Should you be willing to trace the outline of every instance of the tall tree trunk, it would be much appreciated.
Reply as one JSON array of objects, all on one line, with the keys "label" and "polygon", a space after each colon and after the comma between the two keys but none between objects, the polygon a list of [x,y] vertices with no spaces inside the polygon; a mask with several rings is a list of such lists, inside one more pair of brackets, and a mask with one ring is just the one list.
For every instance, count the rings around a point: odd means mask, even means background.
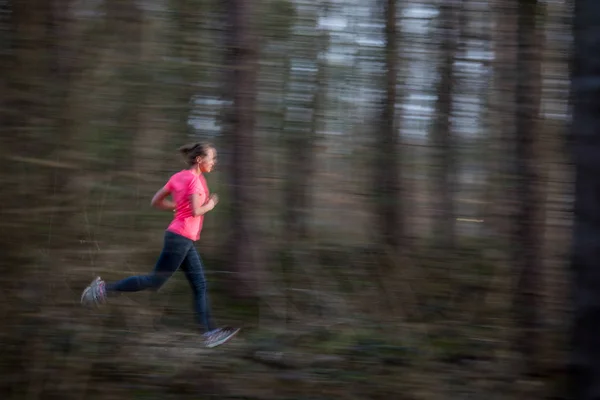
[{"label": "tall tree trunk", "polygon": [[[169,127],[165,122],[165,110],[154,105],[162,103],[160,84],[153,82],[151,69],[147,73],[148,67],[157,60],[164,49],[159,47],[160,43],[153,32],[153,27],[147,15],[133,3],[127,6],[123,5],[122,15],[129,15],[129,22],[128,26],[131,31],[128,37],[130,50],[129,62],[134,73],[135,80],[127,85],[127,97],[125,106],[130,114],[129,122],[133,140],[132,169],[138,174],[153,174],[160,168],[158,161],[167,141]],[[125,54],[120,57],[125,58]]]},{"label": "tall tree trunk", "polygon": [[175,121],[174,126],[177,131],[175,135],[179,140],[187,138],[190,132],[189,125],[189,117],[194,108],[193,97],[206,94],[199,92],[199,81],[209,73],[198,66],[203,57],[206,57],[208,53],[204,45],[207,28],[204,16],[209,10],[207,1],[183,0],[170,0],[175,26],[176,35],[173,41],[173,52],[175,56],[186,61],[179,66],[179,75],[180,81],[176,92],[177,108],[174,113]]},{"label": "tall tree trunk", "polygon": [[536,126],[540,105],[540,55],[536,18],[537,0],[518,0],[518,29],[516,109],[516,134],[515,193],[517,200],[513,221],[513,264],[515,268],[516,288],[514,303],[514,312],[518,332],[515,343],[516,350],[523,356],[524,365],[528,372],[535,372],[539,341],[539,301],[540,269],[541,263],[539,251],[540,245],[539,240],[540,224],[538,211],[542,203],[538,191],[539,181],[536,170]]},{"label": "tall tree trunk", "polygon": [[436,211],[434,215],[435,236],[436,245],[441,249],[451,249],[455,247],[455,217],[454,188],[456,184],[456,170],[451,118],[454,81],[454,65],[455,55],[458,44],[458,27],[456,21],[456,8],[453,1],[442,2],[439,15],[440,21],[439,33],[441,61],[439,68],[436,108],[436,117],[433,129],[433,134],[434,172],[433,181],[435,185]]},{"label": "tall tree trunk", "polygon": [[515,103],[514,99],[516,68],[516,33],[517,27],[516,14],[517,6],[516,2],[508,2],[504,0],[495,0],[493,4],[495,25],[493,45],[494,49],[493,72],[493,94],[491,102],[492,111],[491,116],[493,129],[489,141],[489,176],[485,216],[486,225],[491,236],[500,237],[503,245],[508,243],[510,222],[510,212],[512,205],[510,199],[510,194],[506,189],[514,162],[515,113]]},{"label": "tall tree trunk", "polygon": [[395,110],[397,99],[397,81],[398,37],[396,24],[397,14],[397,0],[384,0],[385,26],[385,64],[386,68],[385,83],[385,96],[382,103],[381,120],[381,128],[377,134],[377,145],[375,163],[375,192],[377,223],[379,227],[380,243],[395,252],[399,251],[404,239],[404,227],[401,220],[401,210],[399,158],[399,133],[396,126]]},{"label": "tall tree trunk", "polygon": [[573,239],[571,253],[571,263],[574,305],[575,306],[571,344],[572,349],[570,363],[572,400],[600,400],[600,270],[597,263],[600,250],[600,87],[597,83],[600,79],[600,32],[598,28],[600,21],[600,2],[593,0],[575,0],[574,34],[574,58],[572,66],[572,103],[573,118],[571,130],[576,177]]},{"label": "tall tree trunk", "polygon": [[[311,183],[314,175],[316,146],[323,105],[323,99],[326,90],[325,73],[325,65],[320,59],[322,53],[327,47],[327,37],[321,34],[312,37],[297,39],[305,41],[299,45],[304,49],[295,53],[304,55],[306,63],[316,63],[316,72],[306,71],[297,71],[292,74],[291,81],[296,81],[294,86],[302,91],[296,96],[290,96],[296,98],[290,108],[303,111],[296,111],[292,121],[288,121],[289,128],[283,134],[288,149],[287,172],[285,191],[284,219],[285,235],[285,245],[290,250],[294,249],[294,244],[307,239],[310,234],[310,212],[312,200]],[[311,13],[311,19],[314,23],[313,29],[317,29],[318,17]],[[313,87],[312,97],[306,97],[306,87]],[[311,115],[310,120],[304,120],[307,114]]]},{"label": "tall tree trunk", "polygon": [[[3,82],[1,120],[5,134],[0,136],[1,143],[0,150],[7,155],[31,154],[41,144],[35,135],[36,130],[31,128],[34,118],[39,125],[42,121],[43,101],[43,96],[36,96],[31,93],[44,93],[47,86],[42,78],[44,74],[44,65],[42,61],[46,53],[44,42],[46,34],[44,27],[48,22],[50,11],[48,6],[45,2],[37,0],[21,1],[14,0],[5,2],[7,21],[3,21],[7,26],[6,33],[9,43],[3,56],[1,68]],[[13,164],[4,162],[1,168],[11,169]]]},{"label": "tall tree trunk", "polygon": [[[31,1],[12,1],[5,4],[10,10],[7,26],[8,36],[11,43],[2,61],[2,76],[5,80],[0,121],[5,132],[0,138],[0,153],[6,161],[16,157],[22,160],[46,160],[51,156],[58,158],[59,148],[69,149],[69,141],[65,140],[67,133],[72,131],[69,110],[63,106],[69,102],[71,72],[69,58],[71,46],[68,40],[71,26],[68,16],[70,2],[29,0]],[[53,201],[59,194],[63,195],[62,184],[71,171],[67,169],[59,170],[61,177],[55,168],[32,168],[26,185],[21,182],[22,176],[18,171],[29,165],[5,161],[0,168],[4,189],[0,198],[5,209],[28,206],[24,199],[34,199],[41,194],[53,195],[46,200]],[[36,215],[31,214],[20,216],[9,213],[2,220],[14,220],[16,227],[28,223],[41,227]],[[20,243],[19,237],[21,233],[31,238],[32,232],[13,229],[10,237]],[[15,222],[18,217],[24,219],[19,223]]]},{"label": "tall tree trunk", "polygon": [[257,269],[257,253],[261,247],[256,225],[253,220],[253,213],[257,206],[256,197],[253,192],[255,188],[255,139],[254,135],[257,55],[257,45],[251,27],[254,2],[250,0],[230,0],[228,12],[229,26],[228,37],[228,54],[229,88],[228,92],[232,101],[232,108],[227,114],[227,134],[230,138],[231,150],[230,168],[232,235],[229,247],[230,264],[239,278],[233,294],[246,297],[256,295],[255,281]]}]

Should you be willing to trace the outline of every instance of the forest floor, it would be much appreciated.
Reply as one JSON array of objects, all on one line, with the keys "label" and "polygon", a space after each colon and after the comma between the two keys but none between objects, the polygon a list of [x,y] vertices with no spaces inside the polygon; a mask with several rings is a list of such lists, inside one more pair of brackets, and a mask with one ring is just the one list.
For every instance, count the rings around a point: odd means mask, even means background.
[{"label": "forest floor", "polygon": [[417,324],[403,326],[394,334],[389,328],[357,329],[350,322],[331,325],[296,327],[289,329],[244,329],[233,341],[214,349],[203,348],[198,332],[171,326],[154,313],[141,310],[124,321],[125,313],[122,308],[110,307],[84,316],[84,311],[78,312],[78,319],[66,318],[63,323],[50,326],[26,345],[30,361],[22,371],[3,376],[12,383],[12,396],[2,397],[8,399],[202,399],[299,400],[360,399],[421,399],[458,400],[551,399],[561,383],[547,377],[521,378],[515,372],[514,359],[492,340],[461,334],[459,329],[448,327],[435,332]]}]

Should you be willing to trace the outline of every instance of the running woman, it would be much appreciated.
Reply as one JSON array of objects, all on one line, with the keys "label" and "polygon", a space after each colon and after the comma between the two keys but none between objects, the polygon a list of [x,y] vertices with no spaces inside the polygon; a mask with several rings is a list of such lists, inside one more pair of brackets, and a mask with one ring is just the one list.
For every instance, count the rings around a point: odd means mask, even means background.
[{"label": "running woman", "polygon": [[[240,329],[229,328],[215,328],[212,323],[207,296],[207,290],[202,261],[194,245],[195,241],[199,240],[205,214],[213,209],[218,203],[218,195],[209,193],[204,174],[212,171],[216,163],[216,149],[211,145],[197,143],[182,146],[179,150],[190,167],[173,175],[162,189],[156,193],[151,202],[152,206],[161,210],[174,211],[174,218],[165,232],[163,248],[152,273],[142,276],[134,276],[112,283],[105,283],[99,276],[82,292],[81,303],[87,306],[105,303],[107,298],[117,292],[135,292],[148,289],[157,290],[170,278],[175,271],[181,268],[190,284],[194,297],[195,309],[199,321],[204,330],[204,342],[207,347],[215,347],[229,341]],[[173,200],[168,199],[169,194]]]}]

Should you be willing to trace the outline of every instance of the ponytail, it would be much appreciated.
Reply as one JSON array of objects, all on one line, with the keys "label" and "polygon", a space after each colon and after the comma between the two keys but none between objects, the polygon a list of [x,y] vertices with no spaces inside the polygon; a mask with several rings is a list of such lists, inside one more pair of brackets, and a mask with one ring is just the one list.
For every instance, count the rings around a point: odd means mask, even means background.
[{"label": "ponytail", "polygon": [[186,162],[189,166],[196,164],[197,157],[207,157],[209,150],[215,148],[211,144],[205,143],[190,143],[180,147],[178,150],[184,158]]}]

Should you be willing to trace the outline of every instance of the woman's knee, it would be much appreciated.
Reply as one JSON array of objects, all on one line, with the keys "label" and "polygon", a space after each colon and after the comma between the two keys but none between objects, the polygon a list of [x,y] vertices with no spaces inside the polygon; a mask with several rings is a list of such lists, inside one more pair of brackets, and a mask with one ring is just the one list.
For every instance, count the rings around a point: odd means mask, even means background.
[{"label": "woman's knee", "polygon": [[168,276],[163,276],[159,274],[153,274],[148,277],[148,285],[151,290],[158,290],[164,285],[168,278]]}]

